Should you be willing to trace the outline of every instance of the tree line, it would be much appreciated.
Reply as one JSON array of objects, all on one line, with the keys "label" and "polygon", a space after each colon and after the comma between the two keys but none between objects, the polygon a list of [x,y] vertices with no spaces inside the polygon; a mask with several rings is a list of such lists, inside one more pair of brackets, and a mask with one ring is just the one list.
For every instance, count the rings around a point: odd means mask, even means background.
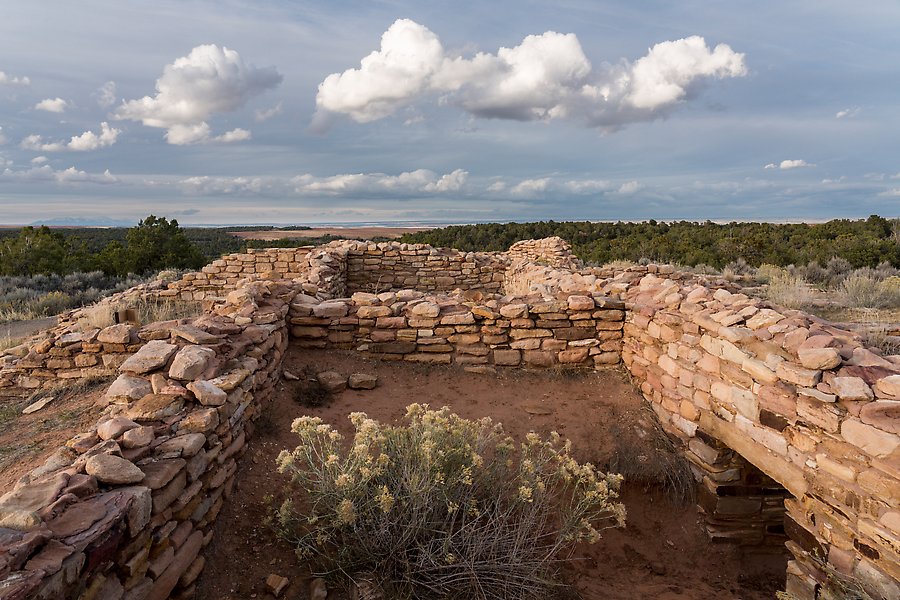
[{"label": "tree line", "polygon": [[674,222],[621,222],[609,223],[548,221],[525,223],[487,224],[455,226],[404,235],[401,241],[456,248],[466,251],[502,251],[518,240],[558,236],[570,242],[575,253],[588,264],[601,264],[616,260],[639,261],[643,259],[664,263],[675,263],[693,266],[705,264],[719,269],[741,258],[751,265],[771,264],[781,266],[807,264],[812,261],[824,264],[833,257],[844,258],[854,267],[874,267],[884,262],[900,268],[900,219],[887,219],[874,215],[864,220],[839,219],[817,224],[726,223],[678,221]]}]

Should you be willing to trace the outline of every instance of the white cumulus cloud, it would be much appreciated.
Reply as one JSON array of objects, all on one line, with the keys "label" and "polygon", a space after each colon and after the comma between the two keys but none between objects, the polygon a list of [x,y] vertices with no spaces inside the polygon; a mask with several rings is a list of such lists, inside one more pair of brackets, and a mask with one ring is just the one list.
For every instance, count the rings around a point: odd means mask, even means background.
[{"label": "white cumulus cloud", "polygon": [[45,99],[35,104],[34,109],[54,113],[63,113],[69,105],[67,101],[58,97],[53,99]]},{"label": "white cumulus cloud", "polygon": [[773,163],[770,163],[764,166],[764,169],[772,169],[789,170],[799,168],[815,167],[816,165],[801,159],[786,159],[777,164]]},{"label": "white cumulus cloud", "polygon": [[877,195],[880,197],[900,198],[900,188],[892,188],[881,192]]},{"label": "white cumulus cloud", "polygon": [[28,86],[31,82],[29,77],[25,76],[15,76],[9,75],[3,71],[0,71],[0,85],[17,85]]},{"label": "white cumulus cloud", "polygon": [[117,87],[115,81],[108,81],[94,92],[93,96],[101,108],[108,109],[116,103],[117,99]]},{"label": "white cumulus cloud", "polygon": [[8,168],[0,175],[0,179],[21,182],[55,182],[61,185],[82,183],[103,184],[119,183],[119,179],[110,173],[108,169],[101,173],[90,173],[77,169],[73,166],[63,170],[55,170],[47,164],[39,167],[35,167],[22,171],[14,171]]},{"label": "white cumulus cloud", "polygon": [[42,152],[56,152],[68,150],[73,151],[91,151],[110,146],[116,143],[118,136],[122,131],[118,129],[110,127],[107,122],[102,122],[100,134],[88,130],[77,136],[73,136],[69,142],[58,141],[54,142],[45,142],[41,135],[31,135],[24,138],[20,145],[24,149]]},{"label": "white cumulus cloud", "polygon": [[193,48],[189,54],[164,67],[163,73],[156,83],[156,95],[124,102],[114,111],[113,119],[139,121],[146,126],[165,129],[168,143],[179,145],[215,141],[237,141],[227,134],[212,138],[207,120],[218,113],[235,111],[245,105],[249,99],[280,84],[282,77],[274,68],[258,68],[245,62],[236,51],[214,45],[202,45]]},{"label": "white cumulus cloud", "polygon": [[329,75],[320,83],[316,99],[317,109],[311,128],[324,131],[339,114],[363,123],[383,118],[429,94],[479,117],[524,120],[576,119],[592,126],[611,130],[631,122],[651,120],[665,114],[695,92],[701,82],[713,78],[741,77],[747,73],[743,55],[722,43],[710,49],[703,37],[695,36],[657,44],[635,62],[623,61],[596,70],[585,55],[576,35],[548,31],[539,35],[529,35],[513,48],[500,47],[495,54],[479,52],[470,58],[448,54],[435,33],[410,19],[399,19],[383,34],[380,48],[362,59],[359,67]]}]

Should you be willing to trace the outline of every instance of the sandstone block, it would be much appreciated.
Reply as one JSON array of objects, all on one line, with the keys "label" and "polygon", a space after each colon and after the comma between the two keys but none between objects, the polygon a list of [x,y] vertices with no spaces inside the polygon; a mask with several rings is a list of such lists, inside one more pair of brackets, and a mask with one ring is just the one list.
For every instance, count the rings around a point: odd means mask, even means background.
[{"label": "sandstone block", "polygon": [[194,345],[190,345],[184,347],[176,353],[168,373],[172,379],[187,381],[193,380],[205,371],[209,363],[215,356],[215,351],[207,347]]},{"label": "sandstone block", "polygon": [[198,401],[205,406],[222,406],[227,400],[227,393],[208,381],[201,380],[192,382],[187,385],[187,389],[192,392]]},{"label": "sandstone block", "polygon": [[507,318],[512,319],[526,318],[528,314],[528,304],[509,304],[500,307],[499,311],[501,315]]},{"label": "sandstone block", "polygon": [[155,436],[153,427],[149,426],[138,426],[123,433],[121,443],[122,447],[128,449],[144,447],[148,445],[154,440]]},{"label": "sandstone block", "polygon": [[348,313],[348,305],[344,302],[322,302],[324,303],[314,306],[313,307],[313,313],[315,317],[324,318],[338,318],[346,316]]},{"label": "sandstone block", "polygon": [[842,401],[864,401],[873,399],[874,395],[871,389],[864,379],[857,377],[839,377],[834,378],[831,383],[831,388]]},{"label": "sandstone block", "polygon": [[875,385],[876,390],[877,390],[889,398],[900,400],[900,375],[889,375],[891,376],[884,377],[878,380]]},{"label": "sandstone block", "polygon": [[414,305],[410,308],[409,313],[419,318],[429,318],[427,319],[437,318],[440,314],[440,308],[438,305],[431,302],[421,302]]},{"label": "sandstone block", "polygon": [[521,361],[521,351],[514,349],[512,350],[498,349],[493,350],[493,359],[495,364],[505,366],[517,366]]},{"label": "sandstone block", "polygon": [[180,398],[171,395],[161,394],[148,394],[133,404],[129,406],[125,412],[125,416],[138,422],[161,420],[175,415],[183,409],[184,405],[184,401]]},{"label": "sandstone block", "polygon": [[97,342],[104,344],[129,344],[134,330],[133,326],[126,324],[117,324],[105,328],[100,331],[97,336]]},{"label": "sandstone block", "polygon": [[589,296],[579,295],[573,295],[568,297],[567,302],[569,309],[575,311],[591,311],[594,309],[595,305],[593,298]]},{"label": "sandstone block", "polygon": [[131,429],[138,427],[140,426],[133,421],[124,417],[114,417],[98,425],[97,430],[97,434],[101,440],[109,440],[114,439]]},{"label": "sandstone block", "polygon": [[144,472],[131,462],[123,458],[109,454],[96,454],[85,461],[85,472],[97,478],[99,482],[119,485],[137,483],[141,482],[144,478]]},{"label": "sandstone block", "polygon": [[169,359],[178,349],[176,345],[160,340],[153,340],[148,342],[136,353],[127,359],[118,370],[124,372],[138,374],[143,374],[160,368],[166,365]]},{"label": "sandstone block", "polygon": [[572,349],[566,350],[559,352],[557,359],[562,364],[572,364],[584,362],[589,356],[589,348],[574,348]]},{"label": "sandstone block", "polygon": [[354,373],[350,375],[348,383],[349,388],[358,390],[363,389],[374,389],[377,384],[377,376],[372,374],[364,373]]},{"label": "sandstone block", "polygon": [[376,321],[376,327],[382,329],[401,329],[406,328],[407,324],[406,317],[401,316],[393,317],[378,317]]},{"label": "sandstone block", "polygon": [[781,380],[803,387],[813,387],[821,380],[821,371],[808,369],[792,363],[785,361],[778,364],[776,368],[776,373]]},{"label": "sandstone block", "polygon": [[340,373],[333,371],[326,371],[317,373],[316,378],[329,393],[339,393],[347,388],[348,378]]},{"label": "sandstone block", "polygon": [[859,416],[862,422],[889,433],[900,435],[900,402],[892,401],[876,401],[865,404],[861,409]]},{"label": "sandstone block", "polygon": [[475,323],[474,315],[470,312],[465,312],[463,313],[456,313],[443,316],[440,320],[440,325],[471,325]]},{"label": "sandstone block", "polygon": [[841,423],[840,430],[841,435],[845,440],[862,449],[870,455],[878,457],[885,457],[889,455],[900,446],[900,436],[882,430],[854,419],[846,419]]},{"label": "sandstone block", "polygon": [[802,366],[808,369],[817,370],[825,370],[835,368],[841,364],[841,357],[837,349],[828,347],[820,348],[801,348],[797,351]]}]

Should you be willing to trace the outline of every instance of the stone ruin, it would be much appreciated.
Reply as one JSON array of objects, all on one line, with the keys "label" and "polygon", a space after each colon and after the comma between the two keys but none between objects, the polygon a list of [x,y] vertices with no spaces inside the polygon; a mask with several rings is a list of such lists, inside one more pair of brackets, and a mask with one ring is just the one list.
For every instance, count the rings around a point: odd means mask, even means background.
[{"label": "stone ruin", "polygon": [[797,600],[842,597],[841,581],[851,581],[879,600],[900,599],[900,356],[884,356],[864,346],[856,335],[810,315],[752,299],[724,280],[681,273],[670,266],[649,265],[622,269],[585,268],[560,238],[519,242],[503,253],[468,253],[420,245],[341,241],[314,248],[271,249],[227,256],[175,282],[140,286],[103,302],[119,305],[141,298],[174,298],[203,301],[203,314],[195,319],[86,328],[81,309],[63,315],[58,326],[39,338],[7,351],[0,361],[0,402],[54,385],[60,380],[114,374],[95,428],[76,435],[0,497],[0,598],[180,599],[193,597],[215,520],[239,476],[238,463],[280,375],[287,346],[351,349],[384,360],[447,364],[486,374],[509,368],[624,368],[689,460],[698,482],[699,500],[711,538],[745,544],[784,543],[791,552],[786,589]]}]

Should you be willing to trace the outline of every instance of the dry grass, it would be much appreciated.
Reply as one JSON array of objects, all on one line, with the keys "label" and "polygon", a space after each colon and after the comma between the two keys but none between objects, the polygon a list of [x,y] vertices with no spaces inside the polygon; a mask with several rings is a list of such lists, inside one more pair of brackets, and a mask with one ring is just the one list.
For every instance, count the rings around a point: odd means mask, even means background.
[{"label": "dry grass", "polygon": [[789,308],[802,309],[810,307],[815,299],[815,295],[809,283],[801,277],[784,272],[772,274],[766,289],[766,298],[776,304]]},{"label": "dry grass", "polygon": [[84,309],[78,321],[79,329],[102,328],[115,324],[114,316],[117,311],[127,309],[136,309],[138,323],[145,324],[160,321],[188,318],[198,316],[202,313],[202,306],[200,302],[157,298],[145,298],[141,297],[131,301],[124,301],[116,303],[101,303]]}]

